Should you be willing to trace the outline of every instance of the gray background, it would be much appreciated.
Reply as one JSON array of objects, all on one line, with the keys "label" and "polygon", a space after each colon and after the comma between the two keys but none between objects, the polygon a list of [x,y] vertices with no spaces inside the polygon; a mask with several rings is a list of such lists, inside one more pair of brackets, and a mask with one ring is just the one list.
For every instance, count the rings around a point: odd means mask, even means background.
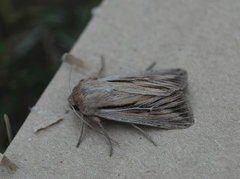
[{"label": "gray background", "polygon": [[[14,175],[1,167],[0,172],[3,177],[22,178],[238,178],[240,174],[240,78],[239,74],[240,70],[240,1],[234,0],[167,0],[105,0],[100,8],[96,10],[96,15],[72,50],[72,54],[84,60],[86,67],[82,69],[73,68],[71,86],[77,83],[77,81],[96,72],[99,68],[100,56],[104,54],[106,61],[106,74],[119,74],[131,71],[142,70],[152,62],[157,61],[156,69],[178,67],[185,68],[189,74],[189,80],[190,98],[194,113],[195,124],[189,129],[164,131],[156,129],[147,130],[159,145],[155,147],[133,129],[125,125],[113,123],[108,123],[106,127],[111,137],[118,141],[120,146],[114,145],[114,153],[112,157],[108,157],[108,147],[104,138],[91,131],[87,132],[83,142],[79,149],[74,148],[79,135],[80,122],[72,113],[64,114],[67,108],[67,98],[69,94],[68,82],[70,68],[69,64],[63,64],[54,78],[36,105],[42,111],[31,113],[5,154],[20,167]],[[50,118],[63,115],[66,120],[44,131],[34,134],[34,128]]]}]

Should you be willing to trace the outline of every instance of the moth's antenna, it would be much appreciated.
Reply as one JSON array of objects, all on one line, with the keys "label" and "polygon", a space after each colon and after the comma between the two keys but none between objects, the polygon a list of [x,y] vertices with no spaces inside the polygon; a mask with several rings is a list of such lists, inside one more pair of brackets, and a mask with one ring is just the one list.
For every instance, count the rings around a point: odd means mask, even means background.
[{"label": "moth's antenna", "polygon": [[154,67],[156,65],[156,61],[154,61],[151,65],[146,68],[146,71],[151,71]]},{"label": "moth's antenna", "polygon": [[69,78],[68,82],[69,94],[70,95],[72,90],[71,89],[71,82],[72,68],[72,63],[70,63],[68,58],[69,54],[68,53],[64,53],[66,54],[63,54],[62,59],[62,61],[68,63],[70,65]]},{"label": "moth's antenna", "polygon": [[105,68],[105,59],[103,55],[101,55],[101,67],[97,75],[98,78],[103,76],[103,75]]},{"label": "moth's antenna", "polygon": [[77,112],[71,104],[70,106],[76,116],[81,120],[88,126],[95,131],[103,135],[105,135],[103,133],[95,129],[90,123],[85,120],[83,116],[79,116],[81,115],[77,113]]},{"label": "moth's antenna", "polygon": [[72,69],[72,65],[70,66],[69,79],[68,83],[69,91],[69,95],[71,95],[71,91],[72,91],[71,87],[71,83]]},{"label": "moth's antenna", "polygon": [[94,127],[86,121],[83,117],[84,116],[80,116],[71,104],[70,106],[76,116],[81,120],[87,125],[91,128],[94,129]]}]

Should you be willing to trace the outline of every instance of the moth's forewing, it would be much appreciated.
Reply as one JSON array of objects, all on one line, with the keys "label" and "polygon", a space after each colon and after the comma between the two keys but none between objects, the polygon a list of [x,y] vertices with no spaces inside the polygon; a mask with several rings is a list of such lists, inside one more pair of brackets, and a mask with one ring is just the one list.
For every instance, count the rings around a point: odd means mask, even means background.
[{"label": "moth's forewing", "polygon": [[170,70],[150,71],[146,71],[139,74],[128,76],[121,76],[123,77],[116,76],[112,76],[100,79],[99,80],[99,81],[118,82],[135,82],[142,83],[141,87],[142,86],[146,86],[154,88],[155,87],[159,89],[159,88],[162,84],[164,87],[165,88],[169,87],[169,88],[178,90],[179,89],[183,89],[187,87],[187,73],[185,70],[181,69],[170,69]]},{"label": "moth's forewing", "polygon": [[128,123],[130,123],[151,126],[167,129],[182,128],[186,128],[193,124],[193,119],[191,110],[186,99],[187,77],[186,71],[179,69],[172,69],[172,70],[149,72],[145,72],[141,74],[122,77],[110,77],[97,80],[83,80],[74,88],[72,95],[75,102],[78,107],[83,114],[89,116],[95,116],[110,120]]},{"label": "moth's forewing", "polygon": [[190,126],[194,123],[192,112],[186,101],[179,98],[179,99],[165,103],[163,102],[165,99],[157,101],[154,103],[143,106],[132,106],[127,108],[105,109],[100,109],[96,111],[96,115],[102,118],[121,122],[132,123],[142,125],[157,127],[164,129],[168,129],[185,128]]}]

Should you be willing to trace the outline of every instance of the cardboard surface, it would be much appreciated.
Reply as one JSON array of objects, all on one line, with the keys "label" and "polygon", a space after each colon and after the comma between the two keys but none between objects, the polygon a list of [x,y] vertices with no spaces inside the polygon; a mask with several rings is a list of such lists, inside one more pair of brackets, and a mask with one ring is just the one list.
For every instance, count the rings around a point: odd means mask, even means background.
[{"label": "cardboard surface", "polygon": [[[69,64],[63,64],[36,105],[38,107],[45,111],[44,117],[33,111],[28,117],[26,121],[5,154],[20,168],[14,174],[10,174],[0,167],[0,175],[6,178],[10,177],[15,179],[22,178],[172,178],[238,178],[240,174],[240,81],[240,1],[231,0],[227,1],[221,0],[206,1],[192,0],[121,0],[105,0],[93,19],[73,48],[71,53],[84,60],[85,69],[72,68],[71,88],[79,80],[96,72],[99,68],[101,54],[106,58],[106,75],[142,70],[154,61],[158,61],[155,69],[180,67],[186,69],[189,74],[189,82],[190,100],[194,111],[195,124],[187,129],[166,131],[155,129],[146,129],[158,144],[158,148],[152,145],[135,130],[123,124],[107,123],[106,127],[111,137],[120,144],[114,146],[114,153],[112,157],[108,157],[108,145],[102,136],[98,136],[95,132],[88,130],[79,149],[75,147],[79,136],[80,122],[70,111],[66,116],[65,112],[68,108],[67,101],[69,94],[68,80],[70,68]],[[48,114],[66,118],[61,122],[36,134],[34,132],[35,127],[48,120]]]}]

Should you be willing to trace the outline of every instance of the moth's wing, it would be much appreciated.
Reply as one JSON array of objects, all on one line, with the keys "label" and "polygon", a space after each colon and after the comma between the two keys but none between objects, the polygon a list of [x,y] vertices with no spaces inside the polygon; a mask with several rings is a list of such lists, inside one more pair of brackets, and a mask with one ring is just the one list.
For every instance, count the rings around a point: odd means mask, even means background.
[{"label": "moth's wing", "polygon": [[[168,95],[174,92],[179,90],[183,90],[187,88],[187,73],[185,70],[181,69],[172,69],[168,70],[150,71],[148,71],[142,72],[141,74],[126,76],[118,77],[120,76],[114,76],[101,79],[104,81],[112,82],[129,83],[137,85],[138,87],[139,92],[137,93],[135,88],[133,93],[139,94],[146,94],[146,92],[150,92],[149,96],[153,94],[154,89],[157,89],[158,91],[157,95]],[[127,88],[123,88],[122,91],[132,93],[132,91]],[[154,95],[156,94],[155,92]]]},{"label": "moth's wing", "polygon": [[[105,81],[104,88],[107,84],[113,88],[112,93],[106,93],[102,99],[101,97],[102,104],[107,104],[97,108],[94,112],[96,116],[110,120],[128,123],[157,127],[165,129],[184,128],[188,127],[193,124],[193,116],[186,97],[187,79],[187,71],[180,69],[172,69],[170,70],[149,72],[147,71],[141,74],[122,77],[110,77],[99,80]],[[123,96],[127,98],[123,100],[117,100],[118,98]]]},{"label": "moth's wing", "polygon": [[[150,104],[155,101],[171,95],[178,91],[182,91],[186,89],[187,79],[187,75],[185,71],[180,69],[171,69],[173,70],[150,72],[143,72],[145,73],[130,76],[120,77],[112,77],[104,78],[96,80],[87,80],[80,82],[80,83],[75,91],[76,93],[75,98],[79,98],[80,95],[82,99],[75,100],[81,103],[79,106],[84,106],[81,108],[88,109],[104,108],[117,107],[125,107],[133,105],[137,105]],[[93,115],[88,111],[82,111],[89,115]]]},{"label": "moth's wing", "polygon": [[170,96],[162,98],[162,97],[157,100],[155,96],[146,100],[137,105],[133,105],[117,107],[111,108],[97,109],[95,115],[102,118],[115,121],[137,124],[141,125],[158,127],[164,129],[168,129],[185,128],[190,126],[194,123],[192,111],[185,96],[182,92],[177,92]]}]

